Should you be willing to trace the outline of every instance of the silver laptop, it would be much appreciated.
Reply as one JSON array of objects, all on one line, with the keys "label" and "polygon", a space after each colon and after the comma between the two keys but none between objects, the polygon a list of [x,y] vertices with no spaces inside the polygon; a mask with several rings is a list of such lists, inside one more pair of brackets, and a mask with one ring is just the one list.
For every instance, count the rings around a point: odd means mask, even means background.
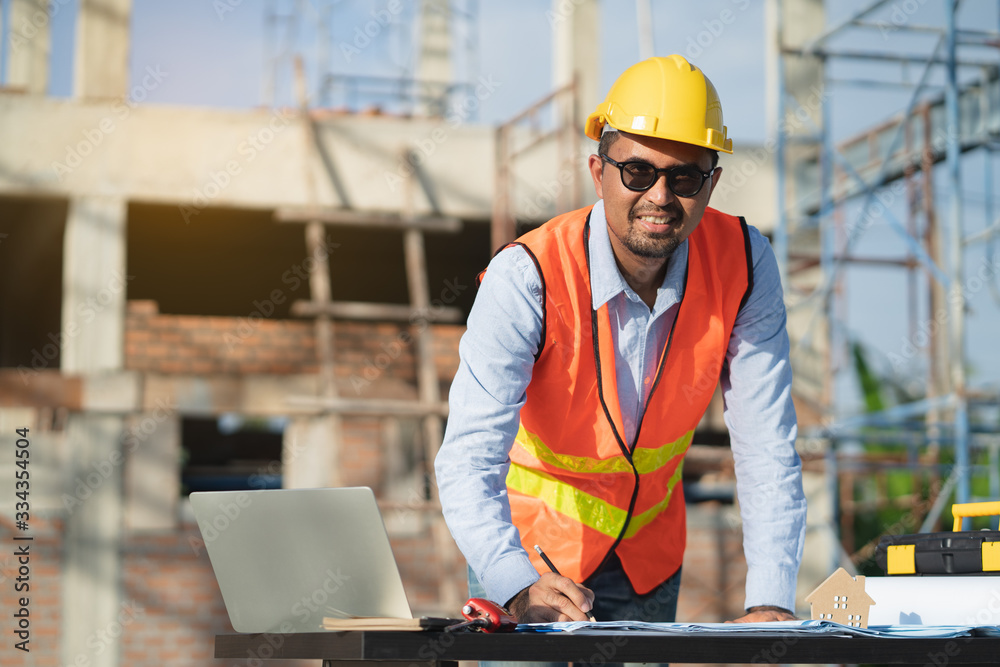
[{"label": "silver laptop", "polygon": [[190,500],[234,629],[240,633],[320,631],[323,618],[376,617],[412,618],[400,577],[372,489],[348,488],[199,492],[190,493]]}]

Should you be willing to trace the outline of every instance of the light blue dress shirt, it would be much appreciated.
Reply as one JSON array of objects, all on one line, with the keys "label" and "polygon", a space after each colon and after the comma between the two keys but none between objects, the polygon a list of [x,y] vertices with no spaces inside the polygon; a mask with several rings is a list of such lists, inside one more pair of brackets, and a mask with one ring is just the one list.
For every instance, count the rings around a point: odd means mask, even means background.
[{"label": "light blue dress shirt", "polygon": [[[501,251],[489,264],[459,346],[460,364],[450,390],[450,417],[435,467],[444,515],[456,542],[491,599],[504,603],[539,578],[512,523],[505,483],[513,443],[539,343],[542,321],[542,286],[535,264],[520,246]],[[734,323],[721,383],[735,466],[747,564],[746,606],[775,605],[794,611],[795,585],[804,542],[806,506],[801,483],[801,463],[794,449],[797,427],[791,396],[791,374],[785,310],[776,260],[767,241],[755,228],[749,227],[755,278],[752,293]],[[683,295],[689,243],[685,240],[672,255],[652,311],[628,285],[617,268],[610,241],[602,201],[598,201],[591,214],[589,239],[593,308],[608,304],[615,345],[618,392],[628,442],[633,439],[662,350],[676,316]]]}]

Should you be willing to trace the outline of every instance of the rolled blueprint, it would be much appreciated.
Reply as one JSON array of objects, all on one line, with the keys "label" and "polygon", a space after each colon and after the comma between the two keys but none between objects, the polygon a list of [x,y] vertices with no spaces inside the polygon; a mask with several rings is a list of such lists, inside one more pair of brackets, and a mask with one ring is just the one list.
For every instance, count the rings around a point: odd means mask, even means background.
[{"label": "rolled blueprint", "polygon": [[971,576],[890,576],[865,578],[865,592],[877,602],[870,607],[868,625],[960,625],[975,626],[1000,625],[1000,574]]}]

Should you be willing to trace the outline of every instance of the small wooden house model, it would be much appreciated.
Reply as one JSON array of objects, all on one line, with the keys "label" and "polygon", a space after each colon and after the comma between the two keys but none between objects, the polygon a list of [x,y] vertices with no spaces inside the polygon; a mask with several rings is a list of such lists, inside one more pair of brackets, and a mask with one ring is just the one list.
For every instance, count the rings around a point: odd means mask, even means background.
[{"label": "small wooden house model", "polygon": [[865,577],[861,575],[854,577],[847,573],[843,568],[839,568],[804,599],[811,604],[811,619],[830,621],[853,627],[868,628],[869,607],[876,603],[865,591]]}]

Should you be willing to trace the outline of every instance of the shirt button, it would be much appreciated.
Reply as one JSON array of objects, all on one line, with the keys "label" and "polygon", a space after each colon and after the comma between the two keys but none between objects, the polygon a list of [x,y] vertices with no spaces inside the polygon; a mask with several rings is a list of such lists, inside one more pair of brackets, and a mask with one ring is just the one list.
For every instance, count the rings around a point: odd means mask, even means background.
[{"label": "shirt button", "polygon": [[644,381],[645,384],[648,385],[650,384],[652,378],[646,377]]}]

